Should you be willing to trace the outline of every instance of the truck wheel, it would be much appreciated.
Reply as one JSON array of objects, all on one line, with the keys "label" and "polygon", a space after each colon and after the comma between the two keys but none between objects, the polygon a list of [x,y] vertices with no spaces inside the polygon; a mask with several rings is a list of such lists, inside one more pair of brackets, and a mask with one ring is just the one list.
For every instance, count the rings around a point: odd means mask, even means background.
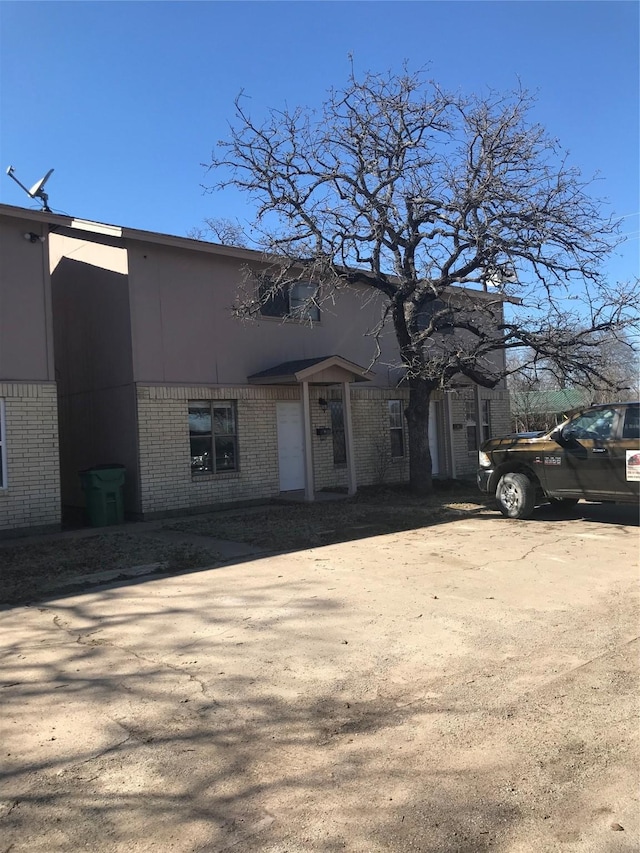
[{"label": "truck wheel", "polygon": [[549,503],[552,509],[558,512],[564,513],[565,512],[569,512],[578,504],[578,499],[572,498],[549,498]]},{"label": "truck wheel", "polygon": [[534,484],[523,473],[507,473],[499,480],[496,491],[496,500],[501,513],[507,517],[522,519],[527,518],[532,514],[535,504],[536,493]]}]

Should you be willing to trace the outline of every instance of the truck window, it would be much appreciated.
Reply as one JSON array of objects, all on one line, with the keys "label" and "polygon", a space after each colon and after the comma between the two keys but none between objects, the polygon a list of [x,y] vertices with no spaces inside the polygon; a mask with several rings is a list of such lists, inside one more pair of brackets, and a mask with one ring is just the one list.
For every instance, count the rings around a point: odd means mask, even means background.
[{"label": "truck window", "polygon": [[630,406],[626,409],[622,439],[636,439],[640,438],[640,406],[636,405],[634,406]]},{"label": "truck window", "polygon": [[572,436],[577,439],[595,439],[606,440],[610,438],[612,425],[616,410],[612,408],[610,409],[600,409],[584,413],[571,422],[570,429]]}]

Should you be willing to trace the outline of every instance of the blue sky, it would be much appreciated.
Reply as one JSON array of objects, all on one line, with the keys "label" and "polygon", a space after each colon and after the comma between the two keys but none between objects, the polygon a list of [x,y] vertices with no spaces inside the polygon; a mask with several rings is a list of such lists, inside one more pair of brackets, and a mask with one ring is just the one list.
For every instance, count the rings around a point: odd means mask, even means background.
[{"label": "blue sky", "polygon": [[253,115],[270,106],[319,105],[328,87],[345,82],[351,52],[357,70],[398,70],[406,59],[413,69],[429,64],[429,74],[445,87],[466,92],[510,89],[519,82],[537,93],[536,117],[570,152],[570,160],[587,175],[601,174],[595,193],[610,199],[612,212],[623,217],[628,240],[608,266],[611,277],[626,278],[639,272],[639,5],[635,2],[482,2],[399,2],[0,2],[0,201],[11,205],[35,206],[4,173],[9,164],[28,187],[52,167],[56,169],[47,186],[52,209],[75,216],[182,236],[206,216],[251,218],[245,200],[234,192],[204,194],[200,185],[208,180],[201,166],[233,117],[233,99],[242,88],[251,98]]}]

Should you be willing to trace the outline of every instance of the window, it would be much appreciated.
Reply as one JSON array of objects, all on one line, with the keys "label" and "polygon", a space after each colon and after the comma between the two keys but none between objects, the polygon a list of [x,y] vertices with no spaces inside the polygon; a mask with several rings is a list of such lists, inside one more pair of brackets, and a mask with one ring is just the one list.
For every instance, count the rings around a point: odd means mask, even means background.
[{"label": "window", "polygon": [[333,459],[334,465],[339,465],[346,464],[346,447],[344,421],[344,412],[342,400],[329,400],[329,409],[331,417],[331,423],[333,446]]},{"label": "window", "polygon": [[491,436],[491,401],[487,399],[481,400],[481,442],[488,440]]},{"label": "window", "polygon": [[4,400],[0,400],[0,489],[6,488],[7,484],[6,479],[6,452],[5,433]]},{"label": "window", "polygon": [[[439,299],[434,299],[419,309],[417,321],[419,330],[423,331],[428,327],[432,320],[433,316],[448,309],[451,306],[443,300]],[[444,335],[452,335],[455,331],[453,327],[449,325],[439,330],[439,334]],[[440,322],[453,317],[453,310],[450,316],[441,318]]]},{"label": "window", "polygon": [[297,282],[265,297],[265,295],[273,285],[268,280],[260,285],[259,292],[260,298],[265,300],[260,305],[260,312],[263,316],[284,318],[288,317],[315,322],[320,321],[320,311],[318,306],[312,302],[317,292],[317,286],[311,282]]},{"label": "window", "polygon": [[475,400],[471,399],[467,399],[465,402],[465,420],[467,443],[467,450],[470,452],[476,452],[478,449],[478,442],[476,412]]},{"label": "window", "polygon": [[399,458],[404,457],[405,453],[404,446],[404,421],[403,402],[400,400],[389,400],[388,402],[390,441],[391,454],[392,458]]},{"label": "window", "polygon": [[272,285],[268,280],[259,285],[259,297],[261,301],[260,308],[260,312],[263,316],[283,318],[289,315],[289,303],[288,294],[284,291],[280,290],[270,293],[267,297],[267,294]]},{"label": "window", "polygon": [[290,312],[291,316],[315,322],[319,322],[320,316],[319,307],[311,301],[315,298],[317,291],[317,286],[310,282],[297,282],[290,289],[289,294]]},{"label": "window", "polygon": [[188,410],[190,439],[191,467],[192,473],[220,473],[238,470],[236,402],[231,401],[190,401]]}]

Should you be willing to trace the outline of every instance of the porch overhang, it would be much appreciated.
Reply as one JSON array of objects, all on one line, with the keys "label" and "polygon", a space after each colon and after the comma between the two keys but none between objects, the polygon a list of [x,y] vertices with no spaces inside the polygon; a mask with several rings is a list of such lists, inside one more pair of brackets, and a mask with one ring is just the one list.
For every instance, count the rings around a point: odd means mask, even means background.
[{"label": "porch overhang", "polygon": [[287,385],[303,383],[318,385],[329,385],[368,381],[372,380],[375,374],[369,369],[356,364],[338,355],[332,355],[314,358],[290,361],[282,363],[248,377],[248,383],[259,385]]}]

